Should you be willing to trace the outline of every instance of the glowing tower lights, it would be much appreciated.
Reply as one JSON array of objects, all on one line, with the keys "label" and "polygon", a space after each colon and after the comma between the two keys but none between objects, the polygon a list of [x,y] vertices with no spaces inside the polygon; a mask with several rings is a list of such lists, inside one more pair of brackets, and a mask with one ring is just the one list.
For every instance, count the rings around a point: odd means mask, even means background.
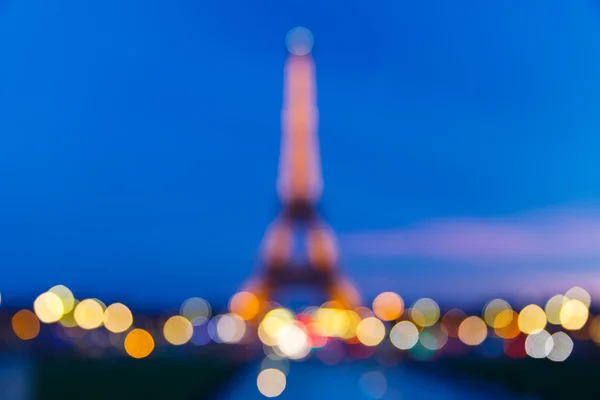
[{"label": "glowing tower lights", "polygon": [[[357,307],[360,301],[358,292],[351,283],[337,272],[338,252],[333,232],[321,219],[316,210],[321,197],[323,188],[317,131],[318,121],[317,94],[315,76],[315,66],[311,54],[314,39],[307,28],[299,27],[291,30],[286,37],[286,44],[290,53],[284,68],[284,98],[281,116],[282,132],[277,188],[282,209],[278,217],[268,228],[264,238],[262,262],[266,270],[246,285],[245,291],[234,295],[230,302],[231,311],[239,314],[243,319],[252,320],[261,316],[268,310],[268,301],[276,290],[287,285],[304,284],[321,288],[328,297],[348,309]],[[305,247],[298,250],[306,255],[306,262],[297,260],[291,255],[298,253],[294,247],[296,235],[301,235]],[[293,264],[306,264],[298,268]]]}]

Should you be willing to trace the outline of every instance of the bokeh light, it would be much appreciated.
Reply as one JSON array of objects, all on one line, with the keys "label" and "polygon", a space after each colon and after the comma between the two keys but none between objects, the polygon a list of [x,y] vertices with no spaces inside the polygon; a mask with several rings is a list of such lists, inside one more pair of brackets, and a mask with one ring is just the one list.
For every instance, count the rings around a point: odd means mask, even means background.
[{"label": "bokeh light", "polygon": [[[356,318],[340,308],[322,307],[316,311],[315,317],[316,321],[322,328],[325,335],[331,337],[343,337],[350,331],[352,322],[354,324],[353,329],[355,332],[357,325]],[[349,320],[352,317],[354,321]]]},{"label": "bokeh light", "polygon": [[531,333],[527,338],[525,342],[525,348],[526,352],[530,357],[535,358],[544,358],[548,356],[551,352],[554,346],[554,341],[550,334],[545,330],[539,330]]},{"label": "bokeh light", "polygon": [[67,328],[73,328],[78,326],[74,316],[74,312],[76,307],[79,303],[79,301],[78,300],[74,300],[74,305],[73,309],[69,312],[63,315],[59,322],[61,325]]},{"label": "bokeh light", "polygon": [[[500,312],[496,318],[497,322],[495,324],[502,327],[498,328],[494,328],[494,331],[497,336],[504,339],[512,339],[518,336],[521,332],[519,328],[518,321],[519,316],[513,309]],[[508,323],[505,324],[506,320]]]},{"label": "bokeh light", "polygon": [[383,292],[377,296],[374,300],[372,305],[375,315],[380,319],[384,321],[391,321],[397,319],[402,313],[404,309],[404,303],[402,299],[398,294],[391,292]]},{"label": "bokeh light", "polygon": [[509,307],[502,310],[497,313],[493,313],[493,315],[488,315],[489,319],[493,317],[493,321],[487,324],[489,326],[496,329],[500,329],[508,327],[513,322],[518,324],[518,320],[515,319],[519,317],[517,315],[515,318],[515,314],[512,309],[512,308]]},{"label": "bokeh light", "polygon": [[585,305],[586,308],[589,308],[591,304],[591,297],[589,293],[584,289],[580,287],[577,286],[570,289],[565,293],[565,297],[572,300],[578,300]]},{"label": "bokeh light", "polygon": [[361,321],[361,317],[353,310],[343,310],[344,313],[348,322],[347,329],[340,329],[338,333],[342,333],[337,336],[343,339],[352,339],[356,337],[356,330],[358,326]]},{"label": "bokeh light", "polygon": [[[314,349],[323,347],[327,344],[329,340],[324,330],[321,325],[315,322],[309,322],[306,326],[308,337],[309,346]],[[355,335],[355,328],[354,330],[354,337]]]},{"label": "bokeh light", "polygon": [[232,344],[233,343],[237,343],[241,341],[246,333],[246,322],[236,314],[227,314],[218,316],[216,323],[216,333],[220,342]]},{"label": "bokeh light", "polygon": [[181,316],[171,316],[165,323],[163,327],[163,334],[166,340],[171,344],[177,346],[185,344],[191,340],[193,333],[193,328],[192,324],[188,319]]},{"label": "bokeh light", "polygon": [[197,297],[193,297],[188,299],[184,302],[180,308],[180,315],[184,317],[190,321],[194,325],[202,324],[208,320],[212,316],[212,311],[209,303],[205,300],[201,298]]},{"label": "bokeh light", "polygon": [[286,45],[289,52],[295,55],[305,55],[311,52],[313,46],[314,40],[313,36],[310,30],[304,27],[295,27],[289,31],[286,37]]},{"label": "bokeh light", "polygon": [[524,358],[528,355],[525,350],[525,345],[526,335],[520,334],[512,339],[505,340],[503,345],[505,354],[511,358],[518,359]]},{"label": "bokeh light", "polygon": [[133,316],[131,312],[128,307],[123,304],[119,303],[115,303],[106,308],[104,315],[104,324],[107,330],[114,333],[120,333],[125,331],[129,329],[133,323]]},{"label": "bokeh light", "polygon": [[358,383],[360,388],[365,395],[370,398],[375,399],[380,399],[386,394],[387,390],[387,381],[384,374],[379,371],[370,371],[364,373],[359,379]]},{"label": "bokeh light", "polygon": [[471,346],[475,346],[481,344],[486,338],[488,333],[486,323],[480,318],[476,316],[470,316],[463,321],[460,325],[458,331],[458,338],[465,344]]},{"label": "bokeh light", "polygon": [[145,330],[141,329],[133,329],[126,337],[124,342],[124,346],[127,354],[136,359],[144,358],[151,354],[154,349],[154,340],[150,334],[150,333]]},{"label": "bokeh light", "polygon": [[573,349],[574,345],[573,341],[566,333],[562,332],[556,332],[552,337],[553,346],[547,357],[549,359],[556,362],[561,362],[567,359],[570,355]]},{"label": "bokeh light", "polygon": [[434,326],[427,327],[422,330],[419,335],[419,343],[424,347],[429,350],[435,351],[441,349],[447,342],[448,337],[445,329],[439,325],[432,325]]},{"label": "bokeh light", "polygon": [[20,310],[13,316],[12,320],[12,324],[13,330],[16,336],[23,340],[29,340],[33,339],[37,337],[40,331],[40,323],[38,319],[35,314],[31,311],[27,310]]},{"label": "bokeh light", "polygon": [[560,314],[560,320],[561,324],[565,329],[572,330],[577,330],[582,328],[585,324],[589,316],[589,312],[587,306],[579,300],[575,299],[568,299],[561,309]]},{"label": "bokeh light", "polygon": [[34,309],[35,313],[41,322],[48,324],[56,322],[60,320],[64,313],[64,305],[60,298],[54,293],[50,292],[46,292],[38,296],[34,302]]},{"label": "bokeh light", "polygon": [[560,314],[563,306],[569,299],[561,294],[557,294],[548,300],[545,306],[545,311],[547,319],[550,324],[559,325],[561,324],[560,318]]},{"label": "bokeh light", "polygon": [[415,359],[421,361],[427,361],[432,359],[437,353],[437,351],[429,349],[424,346],[419,341],[416,345],[409,350],[410,355]]},{"label": "bokeh light", "polygon": [[462,321],[468,316],[461,310],[455,308],[450,310],[443,315],[441,322],[442,326],[445,328],[449,338],[458,338],[458,329]]},{"label": "bokeh light", "polygon": [[205,345],[211,342],[212,338],[211,337],[211,326],[207,323],[196,325],[193,326],[193,334],[191,340],[192,343],[199,346]]},{"label": "bokeh light", "polygon": [[73,294],[70,289],[63,285],[58,285],[51,288],[49,292],[56,294],[60,299],[62,301],[64,310],[63,309],[63,314],[67,314],[73,310],[75,305],[75,299]]},{"label": "bokeh light", "polygon": [[600,316],[595,316],[590,322],[589,328],[589,333],[591,338],[596,344],[600,344]]},{"label": "bokeh light", "polygon": [[395,325],[392,329],[390,333],[390,340],[394,346],[401,350],[408,350],[412,348],[418,342],[419,338],[419,332],[416,326],[412,322],[408,321],[401,321]]},{"label": "bokeh light", "polygon": [[530,334],[535,331],[544,329],[547,323],[546,314],[542,308],[534,304],[530,304],[523,308],[519,314],[518,320],[518,324],[519,328],[523,333]]},{"label": "bokeh light", "polygon": [[[502,299],[494,299],[488,303],[485,307],[483,311],[483,316],[486,323],[489,327],[494,328],[502,328],[508,325],[511,321],[506,318],[497,318],[501,313],[508,310],[513,310],[509,303]],[[505,313],[504,316],[508,316],[512,314]]]},{"label": "bokeh light", "polygon": [[284,324],[284,326],[277,332],[276,339],[276,351],[282,356],[292,359],[300,359],[305,357],[309,354],[310,350],[308,335],[305,328],[295,321],[291,321]]},{"label": "bokeh light", "polygon": [[277,335],[280,329],[287,323],[294,320],[294,315],[288,310],[281,308],[277,308],[270,311],[265,315],[258,328],[258,336],[262,343],[269,346],[275,346],[277,343]]},{"label": "bokeh light", "polygon": [[379,344],[384,339],[385,335],[385,327],[383,323],[378,319],[374,317],[368,317],[360,322],[358,326],[356,331],[358,340],[363,344],[367,346],[375,346]]},{"label": "bokeh light", "polygon": [[229,307],[231,312],[238,315],[243,319],[248,321],[253,319],[259,314],[260,304],[258,299],[253,293],[247,292],[239,292],[234,295],[230,300]]},{"label": "bokeh light", "polygon": [[79,327],[88,330],[95,329],[102,325],[104,318],[104,310],[101,304],[95,299],[86,299],[77,304],[74,313],[74,317]]},{"label": "bokeh light", "polygon": [[435,324],[438,320],[440,315],[440,310],[438,304],[433,300],[429,298],[422,298],[414,303],[411,308],[411,317],[414,323],[419,326],[424,327],[431,326]]},{"label": "bokeh light", "polygon": [[286,384],[286,375],[278,369],[270,368],[264,370],[260,372],[257,378],[257,386],[260,393],[266,397],[270,398],[279,396],[285,390]]}]

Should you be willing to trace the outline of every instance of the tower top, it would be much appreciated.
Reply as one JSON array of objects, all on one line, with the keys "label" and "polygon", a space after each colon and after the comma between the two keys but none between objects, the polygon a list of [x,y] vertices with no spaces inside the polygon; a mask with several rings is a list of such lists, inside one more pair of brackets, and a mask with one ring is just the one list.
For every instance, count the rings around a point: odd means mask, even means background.
[{"label": "tower top", "polygon": [[289,52],[295,55],[302,56],[307,54],[311,52],[314,43],[314,39],[311,31],[304,27],[295,27],[289,31],[286,37],[286,45]]}]

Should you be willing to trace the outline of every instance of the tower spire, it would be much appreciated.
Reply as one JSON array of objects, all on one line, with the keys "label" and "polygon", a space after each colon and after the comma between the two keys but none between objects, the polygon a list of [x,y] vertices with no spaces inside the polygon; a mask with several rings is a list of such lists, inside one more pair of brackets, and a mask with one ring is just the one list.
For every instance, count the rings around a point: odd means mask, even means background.
[{"label": "tower spire", "polygon": [[285,69],[284,102],[281,119],[282,123],[282,134],[278,186],[279,196],[283,204],[288,207],[297,206],[312,207],[319,201],[322,191],[322,181],[317,132],[318,116],[316,96],[315,68],[312,56],[308,53],[303,55],[291,54],[286,63]]}]

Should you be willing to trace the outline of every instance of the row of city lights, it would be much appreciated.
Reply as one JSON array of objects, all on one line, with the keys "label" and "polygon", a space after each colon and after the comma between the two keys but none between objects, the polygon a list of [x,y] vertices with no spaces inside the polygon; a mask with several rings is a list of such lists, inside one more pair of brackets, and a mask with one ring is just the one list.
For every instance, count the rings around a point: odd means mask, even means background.
[{"label": "row of city lights", "polygon": [[[266,314],[258,328],[259,339],[265,344],[267,357],[257,378],[257,388],[265,397],[277,397],[285,390],[289,368],[286,359],[304,359],[312,349],[324,347],[323,337],[339,337],[350,343],[360,343],[368,347],[377,346],[384,341],[386,334],[385,322],[394,322],[389,334],[389,343],[401,350],[407,350],[417,359],[430,359],[451,340],[457,339],[465,345],[472,347],[482,344],[488,337],[504,342],[503,349],[508,356],[518,358],[529,356],[533,358],[545,358],[557,362],[565,361],[571,354],[574,344],[570,336],[560,330],[551,335],[545,328],[548,324],[560,326],[580,339],[593,339],[595,343],[600,344],[600,317],[591,318],[589,311],[591,300],[590,294],[580,287],[575,287],[563,294],[554,295],[543,307],[533,304],[527,305],[517,314],[506,300],[495,299],[486,304],[481,316],[468,316],[459,309],[450,310],[440,319],[440,309],[436,302],[427,298],[416,301],[409,309],[405,309],[403,299],[395,293],[385,292],[376,297],[371,309],[344,310],[331,303],[317,309],[310,309],[295,316],[288,310],[277,308]],[[378,392],[371,396],[377,399],[385,388],[385,377],[379,373],[372,372],[361,378],[363,389]],[[318,357],[327,362],[328,358]]]},{"label": "row of city lights", "polygon": [[[440,320],[440,308],[434,300],[426,298],[416,301],[411,308],[405,309],[403,300],[397,293],[383,292],[374,299],[371,309],[361,307],[354,310],[345,310],[333,302],[326,303],[320,307],[311,307],[298,314],[273,303],[258,325],[257,336],[264,345],[280,350],[284,357],[299,359],[304,358],[311,349],[322,348],[331,338],[338,338],[347,342],[371,347],[380,344],[386,336],[385,322],[396,321],[389,333],[390,342],[399,349],[408,350],[420,341],[426,348],[437,349],[442,348],[448,338],[457,338],[466,345],[473,346],[481,344],[488,336],[488,328],[492,329],[496,338],[513,339],[522,333],[526,335],[539,334],[548,324],[559,325],[570,331],[579,331],[587,324],[589,328],[587,334],[578,333],[578,338],[590,338],[600,344],[600,318],[590,319],[589,308],[592,298],[583,288],[576,287],[552,297],[543,308],[534,304],[527,305],[518,314],[504,299],[491,300],[484,308],[481,316],[468,316],[459,309],[450,310]],[[34,339],[39,333],[39,321],[46,324],[59,323],[66,328],[79,328],[91,330],[104,326],[109,332],[117,334],[127,332],[133,325],[133,314],[125,304],[117,303],[106,306],[100,299],[86,299],[78,302],[66,286],[58,285],[37,297],[32,306],[35,314],[28,310],[22,310],[13,315],[13,328],[17,336],[23,340]],[[180,315],[170,317],[162,327],[165,340],[174,345],[182,345],[191,342],[202,342],[201,338],[193,341],[195,328],[204,327],[209,338],[220,343],[245,343],[251,336],[248,323],[258,315],[260,306],[257,298],[249,292],[240,292],[230,300],[230,313],[211,317],[211,306],[202,298],[190,298],[180,307]],[[298,346],[298,353],[290,350]]]},{"label": "row of city lights", "polygon": [[[574,287],[565,293],[556,295],[549,299],[543,308],[535,304],[528,304],[517,313],[506,300],[495,299],[486,304],[481,314],[468,316],[461,309],[452,309],[442,316],[438,305],[433,299],[421,298],[406,309],[403,299],[397,293],[385,292],[376,297],[371,308],[362,307],[352,310],[344,309],[334,302],[328,302],[319,307],[310,307],[297,314],[275,303],[269,303],[263,316],[260,302],[253,293],[239,292],[231,298],[228,313],[212,316],[212,309],[208,302],[200,298],[190,298],[183,303],[178,314],[168,318],[162,326],[162,336],[170,345],[179,346],[189,343],[204,345],[212,341],[225,344],[248,343],[257,337],[263,345],[268,359],[257,381],[258,389],[266,396],[271,397],[285,386],[285,373],[281,379],[282,360],[303,360],[313,353],[325,363],[335,363],[343,359],[345,350],[341,344],[358,345],[364,351],[353,355],[372,355],[376,346],[387,343],[400,350],[408,351],[414,359],[424,360],[433,358],[452,340],[468,347],[478,346],[488,339],[503,341],[503,352],[510,357],[546,358],[559,362],[569,358],[574,344],[570,336],[556,328],[561,327],[578,340],[591,339],[600,345],[600,317],[593,318],[589,311],[591,300],[590,294],[580,287]],[[134,316],[126,304],[116,303],[106,306],[101,300],[93,298],[78,301],[67,287],[58,285],[37,297],[32,310],[20,310],[12,317],[12,326],[16,336],[23,340],[33,339],[40,334],[40,323],[61,325],[68,336],[76,332],[92,331],[103,326],[111,336],[111,341],[133,358],[145,358],[154,351],[156,335],[152,330],[134,326]],[[545,329],[550,325],[556,325],[555,329]],[[268,382],[281,382],[276,385]]]}]

